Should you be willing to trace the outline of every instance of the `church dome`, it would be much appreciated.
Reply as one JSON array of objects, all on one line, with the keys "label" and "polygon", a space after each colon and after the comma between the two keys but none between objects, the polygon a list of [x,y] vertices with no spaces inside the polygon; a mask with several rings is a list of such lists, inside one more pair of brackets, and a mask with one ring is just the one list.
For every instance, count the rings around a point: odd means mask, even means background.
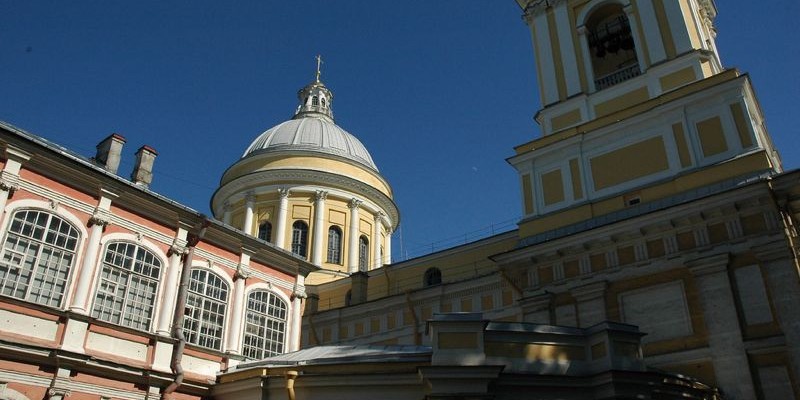
[{"label": "church dome", "polygon": [[244,153],[242,159],[254,155],[274,152],[289,153],[302,153],[309,152],[342,157],[377,171],[378,169],[366,148],[357,138],[334,123],[331,118],[324,118],[316,113],[300,112],[293,119],[279,124],[271,128],[260,135],[253,141]]}]

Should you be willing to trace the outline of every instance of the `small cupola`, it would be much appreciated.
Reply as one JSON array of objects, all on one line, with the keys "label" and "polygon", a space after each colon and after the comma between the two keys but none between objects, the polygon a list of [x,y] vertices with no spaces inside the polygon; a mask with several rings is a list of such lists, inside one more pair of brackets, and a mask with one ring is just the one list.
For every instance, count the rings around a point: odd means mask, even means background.
[{"label": "small cupola", "polygon": [[299,105],[293,119],[303,118],[308,116],[312,116],[326,118],[333,122],[333,117],[331,105],[333,97],[332,92],[320,81],[321,71],[321,57],[317,55],[317,64],[316,77],[315,81],[302,88],[298,93]]}]

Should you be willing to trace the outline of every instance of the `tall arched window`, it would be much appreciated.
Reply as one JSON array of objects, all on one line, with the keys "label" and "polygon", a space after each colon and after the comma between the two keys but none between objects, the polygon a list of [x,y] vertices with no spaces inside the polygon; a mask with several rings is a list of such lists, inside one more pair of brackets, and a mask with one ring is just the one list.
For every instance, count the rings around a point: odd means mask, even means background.
[{"label": "tall arched window", "polygon": [[259,359],[283,353],[287,315],[287,304],[280,298],[272,292],[261,290],[251,292],[248,298],[243,343],[243,356],[252,359]]},{"label": "tall arched window", "polygon": [[44,211],[34,210],[21,210],[14,213],[3,247],[0,265],[0,294],[54,307],[59,307],[63,298],[73,262],[80,232],[62,218]]},{"label": "tall arched window", "polygon": [[327,261],[328,263],[341,264],[342,244],[342,230],[337,226],[330,226],[328,233],[328,240]]},{"label": "tall arched window", "polygon": [[359,254],[358,265],[360,271],[367,271],[368,267],[369,253],[369,242],[366,236],[362,235],[359,239]]},{"label": "tall arched window", "polygon": [[226,282],[219,276],[209,271],[201,269],[193,269],[191,272],[186,305],[186,312],[183,325],[186,342],[211,349],[220,350],[223,336],[227,301],[229,288]]},{"label": "tall arched window", "polygon": [[427,287],[436,285],[441,284],[442,280],[442,275],[440,269],[433,267],[435,268],[430,268],[425,271],[423,285],[425,287]]},{"label": "tall arched window", "polygon": [[635,44],[627,16],[620,4],[613,3],[602,6],[593,12],[585,24],[588,32],[588,39],[591,55],[591,59],[596,90],[598,90],[611,86],[639,75],[640,69],[635,48]]},{"label": "tall arched window", "polygon": [[264,221],[259,224],[258,233],[258,238],[269,242],[271,241],[272,231],[272,226],[270,222],[268,221]]},{"label": "tall arched window", "polygon": [[119,242],[109,243],[106,248],[101,272],[99,277],[92,315],[98,319],[141,330],[149,330],[153,314],[154,305],[162,263],[153,253],[133,243]]},{"label": "tall arched window", "polygon": [[292,253],[305,257],[307,256],[308,225],[302,221],[296,221],[293,225],[292,236],[292,240],[291,249]]}]

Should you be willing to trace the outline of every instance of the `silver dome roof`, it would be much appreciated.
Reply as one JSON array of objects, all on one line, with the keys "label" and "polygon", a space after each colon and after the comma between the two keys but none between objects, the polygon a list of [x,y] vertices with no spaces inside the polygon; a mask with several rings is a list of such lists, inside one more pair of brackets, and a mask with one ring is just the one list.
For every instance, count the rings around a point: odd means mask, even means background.
[{"label": "silver dome roof", "polygon": [[313,152],[337,156],[354,161],[378,172],[378,169],[365,146],[354,136],[335,124],[332,111],[333,93],[319,80],[320,72],[319,68],[321,60],[318,55],[316,80],[298,91],[299,104],[293,118],[266,131],[257,137],[246,150],[242,158],[257,154],[272,152]]},{"label": "silver dome roof", "polygon": [[357,138],[334,123],[330,119],[309,114],[281,123],[259,135],[251,144],[244,153],[242,158],[257,154],[269,152],[311,152],[320,153],[342,157],[359,163],[377,171],[378,169],[366,148]]}]

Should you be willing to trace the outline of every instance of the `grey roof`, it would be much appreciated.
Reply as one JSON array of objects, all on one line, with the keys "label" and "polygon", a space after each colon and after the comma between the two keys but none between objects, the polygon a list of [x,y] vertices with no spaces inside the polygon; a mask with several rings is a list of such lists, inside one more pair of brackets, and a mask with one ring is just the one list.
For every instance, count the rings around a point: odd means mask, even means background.
[{"label": "grey roof", "polygon": [[242,158],[257,154],[268,152],[308,152],[328,154],[345,158],[356,162],[378,172],[378,169],[365,146],[355,137],[328,119],[310,114],[281,123],[259,135],[251,144],[244,153]]},{"label": "grey roof", "polygon": [[431,348],[427,346],[401,345],[327,345],[313,347],[254,361],[247,362],[239,364],[230,370],[240,370],[259,367],[301,365],[318,365],[354,362],[401,362],[418,361],[429,362],[432,352]]}]

